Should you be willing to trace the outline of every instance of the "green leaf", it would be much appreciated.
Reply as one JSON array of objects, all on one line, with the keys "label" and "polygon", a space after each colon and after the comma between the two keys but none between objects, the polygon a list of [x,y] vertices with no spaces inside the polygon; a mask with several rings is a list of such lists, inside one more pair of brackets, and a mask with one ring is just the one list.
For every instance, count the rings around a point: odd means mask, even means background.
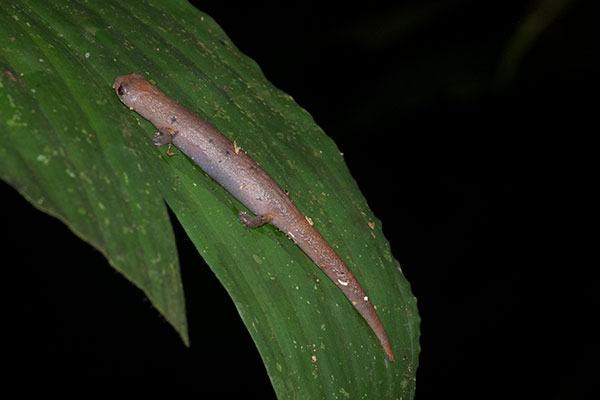
[{"label": "green leaf", "polygon": [[[230,295],[260,352],[278,398],[413,398],[418,360],[419,319],[414,296],[382,233],[380,221],[375,218],[347,168],[337,147],[294,100],[271,85],[254,62],[239,52],[215,22],[185,2],[104,1],[100,2],[52,2],[31,0],[4,4],[0,19],[0,131],[0,175],[35,206],[63,221],[79,236],[104,253],[110,264],[144,292],[188,344],[187,324],[176,247],[165,204],[170,207],[201,254]],[[287,188],[296,204],[347,263],[372,300],[389,335],[397,361],[389,364],[374,333],[337,288],[292,241],[270,226],[249,230],[237,221],[236,213],[243,207],[183,154],[171,157],[150,142],[154,132],[152,125],[122,105],[111,87],[116,76],[136,71],[144,74],[163,91],[210,122],[249,153],[282,187]]]}]

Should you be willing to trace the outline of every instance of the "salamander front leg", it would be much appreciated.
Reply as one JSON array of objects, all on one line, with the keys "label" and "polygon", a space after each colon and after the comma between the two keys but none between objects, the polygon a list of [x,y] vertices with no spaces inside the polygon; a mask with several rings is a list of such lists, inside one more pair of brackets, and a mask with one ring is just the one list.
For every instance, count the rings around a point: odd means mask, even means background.
[{"label": "salamander front leg", "polygon": [[238,215],[241,223],[245,226],[249,228],[256,228],[268,223],[273,219],[273,215],[271,214],[252,216],[245,212],[241,210]]},{"label": "salamander front leg", "polygon": [[177,135],[178,131],[174,131],[173,129],[169,128],[162,128],[164,129],[159,129],[159,131],[155,133],[155,135],[153,139],[153,143],[157,146],[162,146],[166,144],[168,145],[166,154],[170,156],[176,155],[172,152],[170,150],[172,143],[173,138]]}]

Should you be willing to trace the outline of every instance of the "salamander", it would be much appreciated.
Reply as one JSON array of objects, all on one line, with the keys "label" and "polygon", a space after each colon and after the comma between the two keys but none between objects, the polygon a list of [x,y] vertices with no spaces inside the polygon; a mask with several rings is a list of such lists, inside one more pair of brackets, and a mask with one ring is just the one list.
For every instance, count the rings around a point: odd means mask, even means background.
[{"label": "salamander", "polygon": [[388,336],[374,308],[365,292],[355,277],[339,256],[313,226],[310,220],[305,217],[291,199],[288,192],[282,189],[268,173],[234,142],[230,140],[198,115],[182,106],[151,83],[140,73],[118,76],[112,86],[122,103],[152,123],[158,131],[152,141],[158,146],[168,145],[167,154],[172,155],[170,148],[173,144],[255,215],[251,215],[243,211],[239,211],[239,221],[248,228],[257,228],[264,224],[271,224],[289,237],[341,290],[366,321],[379,340],[386,355],[393,362],[394,356]]}]

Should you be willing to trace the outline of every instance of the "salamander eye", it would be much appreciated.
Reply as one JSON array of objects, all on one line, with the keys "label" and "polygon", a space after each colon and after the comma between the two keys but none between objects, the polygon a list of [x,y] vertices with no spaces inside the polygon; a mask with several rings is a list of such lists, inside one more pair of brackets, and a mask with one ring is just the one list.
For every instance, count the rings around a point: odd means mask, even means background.
[{"label": "salamander eye", "polygon": [[125,95],[127,92],[127,88],[125,84],[122,84],[118,87],[117,92],[119,96],[121,96]]}]

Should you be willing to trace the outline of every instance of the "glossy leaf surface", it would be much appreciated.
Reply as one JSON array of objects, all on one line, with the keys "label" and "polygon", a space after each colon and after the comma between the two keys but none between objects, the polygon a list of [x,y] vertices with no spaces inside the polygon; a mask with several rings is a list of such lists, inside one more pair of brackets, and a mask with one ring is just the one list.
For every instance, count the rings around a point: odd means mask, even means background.
[{"label": "glossy leaf surface", "polygon": [[[258,348],[279,398],[412,398],[418,353],[419,320],[415,299],[381,231],[381,223],[374,216],[350,174],[337,147],[294,100],[271,85],[254,62],[239,52],[218,25],[186,2],[77,2],[17,1],[3,7],[0,17],[0,115],[0,176],[37,207],[65,222],[77,235],[104,253],[113,267],[142,290],[187,343],[188,339],[184,300],[176,248],[165,204],[171,208],[198,250],[229,293]],[[111,86],[116,76],[139,71],[169,95],[204,118],[237,143],[291,193],[292,199],[347,263],[369,295],[389,335],[398,361],[389,364],[373,332],[335,285],[286,236],[269,226],[249,231],[237,221],[236,213],[243,207],[185,156],[167,157],[164,148],[156,148],[151,141],[155,129],[141,117],[120,104]]]}]

